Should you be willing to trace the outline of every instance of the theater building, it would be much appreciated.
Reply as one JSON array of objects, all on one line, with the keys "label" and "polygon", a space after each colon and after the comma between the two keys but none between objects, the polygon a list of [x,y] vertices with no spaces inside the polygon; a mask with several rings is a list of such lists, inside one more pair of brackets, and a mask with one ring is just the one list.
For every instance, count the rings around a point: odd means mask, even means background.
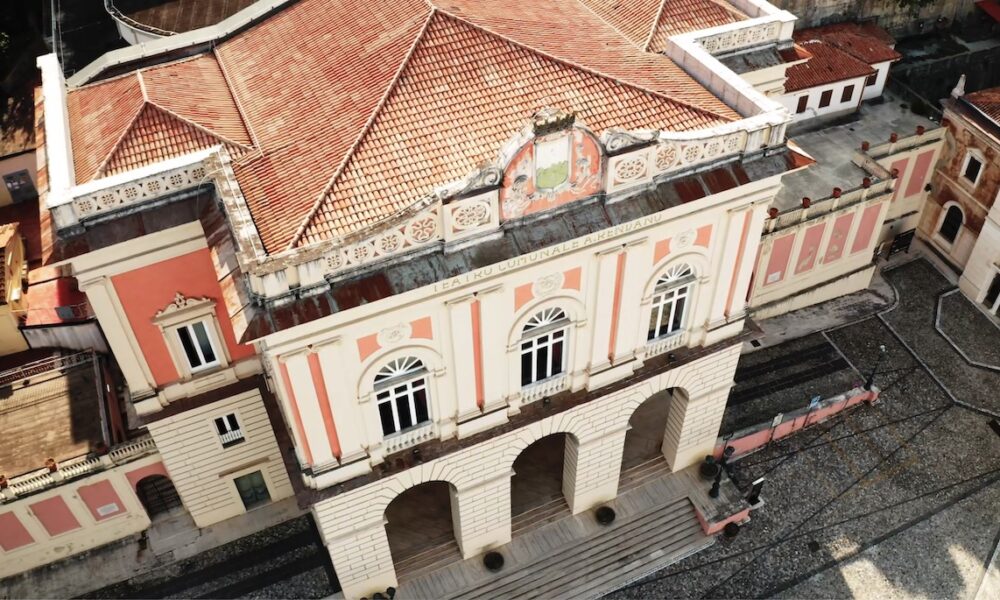
[{"label": "theater building", "polygon": [[[204,527],[290,495],[311,509],[347,597],[362,597],[404,581],[431,550],[452,561],[500,548],[544,518],[581,513],[614,500],[626,480],[680,476],[714,450],[741,345],[754,334],[746,306],[769,210],[785,177],[813,162],[784,141],[789,112],[770,96],[787,62],[733,71],[739,53],[788,51],[794,17],[761,1],[637,3],[640,12],[624,14],[616,3],[549,0],[512,10],[508,3],[457,0],[372,3],[303,0],[221,25],[212,44],[196,43],[197,31],[163,40],[163,54],[128,49],[110,54],[65,82],[54,56],[41,57],[38,185],[43,198],[46,260],[78,278],[126,381],[131,425],[148,430],[167,476],[197,525]],[[660,30],[668,10],[693,15],[683,30]],[[721,527],[715,516],[698,513],[706,535]]]}]

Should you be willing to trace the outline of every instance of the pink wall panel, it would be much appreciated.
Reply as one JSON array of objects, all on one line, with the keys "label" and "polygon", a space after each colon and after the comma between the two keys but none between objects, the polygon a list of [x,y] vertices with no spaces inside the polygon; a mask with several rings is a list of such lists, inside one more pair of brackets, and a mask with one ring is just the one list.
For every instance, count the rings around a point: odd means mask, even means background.
[{"label": "pink wall panel", "polygon": [[15,514],[11,512],[0,514],[0,548],[7,552],[11,551],[34,542],[33,538]]},{"label": "pink wall panel", "polygon": [[31,511],[44,527],[51,537],[79,528],[80,524],[67,505],[64,499],[60,496],[55,496],[30,505]]},{"label": "pink wall panel", "polygon": [[843,255],[844,250],[854,217],[854,212],[840,216],[835,220],[832,231],[823,260],[824,264],[837,260]]},{"label": "pink wall panel", "polygon": [[100,521],[126,512],[125,507],[109,480],[104,480],[93,484],[82,486],[77,490],[81,499],[90,511],[95,520]]},{"label": "pink wall panel", "polygon": [[918,156],[908,180],[904,197],[910,197],[920,192],[924,187],[932,161],[934,150],[929,150]]},{"label": "pink wall panel", "polygon": [[852,245],[850,253],[853,254],[866,250],[871,242],[877,221],[882,208],[882,204],[876,204],[867,208],[862,215],[860,225]]},{"label": "pink wall panel", "polygon": [[135,470],[126,473],[126,477],[134,490],[139,482],[147,476],[156,475],[162,475],[168,478],[170,477],[162,462],[157,462]]},{"label": "pink wall panel", "polygon": [[890,172],[895,169],[898,173],[899,177],[895,184],[892,199],[894,201],[900,192],[901,188],[903,187],[906,175],[906,168],[909,162],[909,158],[905,158],[893,162],[890,167]]},{"label": "pink wall panel", "polygon": [[826,225],[824,222],[819,224],[809,227],[804,234],[802,244],[794,273],[798,274],[809,271],[814,267],[819,251]]},{"label": "pink wall panel", "polygon": [[773,244],[768,266],[765,272],[764,286],[779,282],[784,278],[787,267],[794,242],[795,234],[790,234],[776,240]]}]

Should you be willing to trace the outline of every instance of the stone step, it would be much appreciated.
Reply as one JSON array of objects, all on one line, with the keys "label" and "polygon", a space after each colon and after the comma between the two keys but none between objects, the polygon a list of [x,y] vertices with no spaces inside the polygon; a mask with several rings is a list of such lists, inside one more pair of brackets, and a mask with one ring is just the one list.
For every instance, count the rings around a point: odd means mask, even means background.
[{"label": "stone step", "polygon": [[[592,582],[605,585],[638,557],[658,552],[660,560],[656,563],[670,564],[676,556],[689,554],[694,546],[702,540],[712,541],[702,534],[690,502],[684,497],[666,506],[651,510],[620,525],[613,525],[606,531],[584,543],[573,545],[535,561],[529,572],[512,565],[510,572],[478,586],[459,593],[454,598],[539,598],[591,596]],[[632,570],[642,569],[643,564],[636,564]],[[623,566],[621,557],[631,560]]]},{"label": "stone step", "polygon": [[450,563],[461,559],[461,553],[456,541],[452,538],[445,542],[426,549],[416,554],[395,562],[395,567],[397,579],[401,580],[414,578]]},{"label": "stone step", "polygon": [[663,458],[658,456],[631,468],[622,475],[619,484],[619,494],[637,487],[650,480],[664,475],[670,472],[669,464]]},{"label": "stone step", "polygon": [[534,528],[558,519],[569,514],[569,508],[563,497],[559,497],[544,504],[529,510],[513,517],[511,527],[512,537],[526,530]]}]

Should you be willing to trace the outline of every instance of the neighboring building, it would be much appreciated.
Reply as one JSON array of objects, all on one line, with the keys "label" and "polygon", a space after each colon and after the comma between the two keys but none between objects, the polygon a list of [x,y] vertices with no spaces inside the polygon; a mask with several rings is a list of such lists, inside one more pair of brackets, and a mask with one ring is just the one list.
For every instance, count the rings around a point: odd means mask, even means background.
[{"label": "neighboring building", "polygon": [[920,235],[961,273],[960,287],[968,297],[995,314],[998,308],[997,300],[1000,295],[1000,220],[997,215],[997,199],[1000,194],[1000,87],[973,93],[964,93],[964,76],[950,98],[944,101],[944,124],[947,130],[947,147],[945,155],[939,163],[934,176],[932,202],[928,202],[920,223]]},{"label": "neighboring building", "polygon": [[[810,163],[784,144],[788,112],[719,59],[762,46],[789,50],[794,17],[763,2],[648,2],[634,32],[619,21],[612,3],[547,0],[516,10],[504,2],[407,0],[377,3],[301,0],[255,22],[249,10],[232,17],[211,44],[191,48],[162,41],[163,56],[137,49],[117,50],[64,82],[55,57],[43,57],[44,128],[39,129],[48,262],[64,265],[80,282],[126,380],[138,426],[147,427],[179,496],[200,527],[295,493],[312,511],[347,597],[361,597],[405,579],[425,551],[468,557],[505,544],[544,514],[579,513],[616,497],[621,478],[686,472],[714,450],[741,343],[749,337],[745,303],[766,214],[784,175]],[[680,30],[664,29],[663,14],[699,14],[692,5],[711,14]],[[706,534],[748,514],[744,505],[718,517],[701,514]],[[400,531],[400,518],[421,513],[419,539]],[[683,473],[676,484],[703,496]]]},{"label": "neighboring building", "polygon": [[0,224],[0,262],[3,266],[0,293],[0,356],[18,353],[28,349],[28,345],[20,330],[27,303],[23,293],[27,277],[27,265],[25,259],[24,244],[18,224]]},{"label": "neighboring building", "polygon": [[37,183],[36,172],[35,144],[31,134],[18,130],[13,130],[0,135],[0,176],[4,185],[0,185],[0,207],[37,198],[36,187]]},{"label": "neighboring building", "polygon": [[206,27],[214,26],[242,10],[254,4],[257,0],[105,0],[105,9],[115,21],[120,35],[129,44],[142,44]]},{"label": "neighboring building", "polygon": [[891,96],[883,103],[862,105],[857,119],[795,136],[794,143],[817,162],[808,169],[784,176],[782,189],[772,206],[773,217],[766,222],[749,302],[755,319],[762,319],[830,299],[868,287],[877,266],[873,255],[886,252],[886,245],[900,235],[909,236],[915,231],[928,196],[928,186],[936,163],[943,150],[945,129],[928,119],[899,109],[900,99]]},{"label": "neighboring building", "polygon": [[820,117],[834,117],[858,110],[861,102],[882,96],[891,64],[902,57],[894,48],[895,41],[883,30],[871,24],[843,23],[794,32],[794,38],[810,57],[806,62],[788,68],[783,103],[793,114],[793,120],[802,121]]},{"label": "neighboring building", "polygon": [[147,435],[129,439],[105,361],[93,352],[67,353],[34,350],[4,359],[8,365],[18,358],[21,366],[0,372],[0,383],[6,391],[0,406],[0,539],[0,577],[4,577],[70,556],[145,530],[153,518],[179,508],[179,501],[168,481],[152,440]]}]

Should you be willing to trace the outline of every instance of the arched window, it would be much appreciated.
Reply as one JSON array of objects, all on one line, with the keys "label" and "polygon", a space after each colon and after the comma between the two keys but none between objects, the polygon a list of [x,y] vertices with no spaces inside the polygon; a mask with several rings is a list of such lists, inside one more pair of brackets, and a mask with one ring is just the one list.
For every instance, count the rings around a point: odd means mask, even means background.
[{"label": "arched window", "polygon": [[963,223],[964,218],[961,209],[956,205],[952,205],[948,210],[939,230],[939,234],[949,243],[954,243]]},{"label": "arched window", "polygon": [[678,264],[666,271],[658,280],[655,286],[650,316],[647,340],[651,340],[670,335],[683,330],[685,326],[685,318],[690,302],[691,291],[695,280],[694,271],[686,264]]},{"label": "arched window", "polygon": [[379,370],[374,379],[374,386],[383,434],[388,435],[416,426],[429,421],[428,396],[426,377],[428,372],[420,360],[412,357],[404,357],[392,361]]},{"label": "arched window", "polygon": [[521,382],[523,386],[539,382],[561,374],[565,371],[566,354],[565,349],[569,321],[561,308],[550,308],[535,314],[524,326],[521,339]]}]

